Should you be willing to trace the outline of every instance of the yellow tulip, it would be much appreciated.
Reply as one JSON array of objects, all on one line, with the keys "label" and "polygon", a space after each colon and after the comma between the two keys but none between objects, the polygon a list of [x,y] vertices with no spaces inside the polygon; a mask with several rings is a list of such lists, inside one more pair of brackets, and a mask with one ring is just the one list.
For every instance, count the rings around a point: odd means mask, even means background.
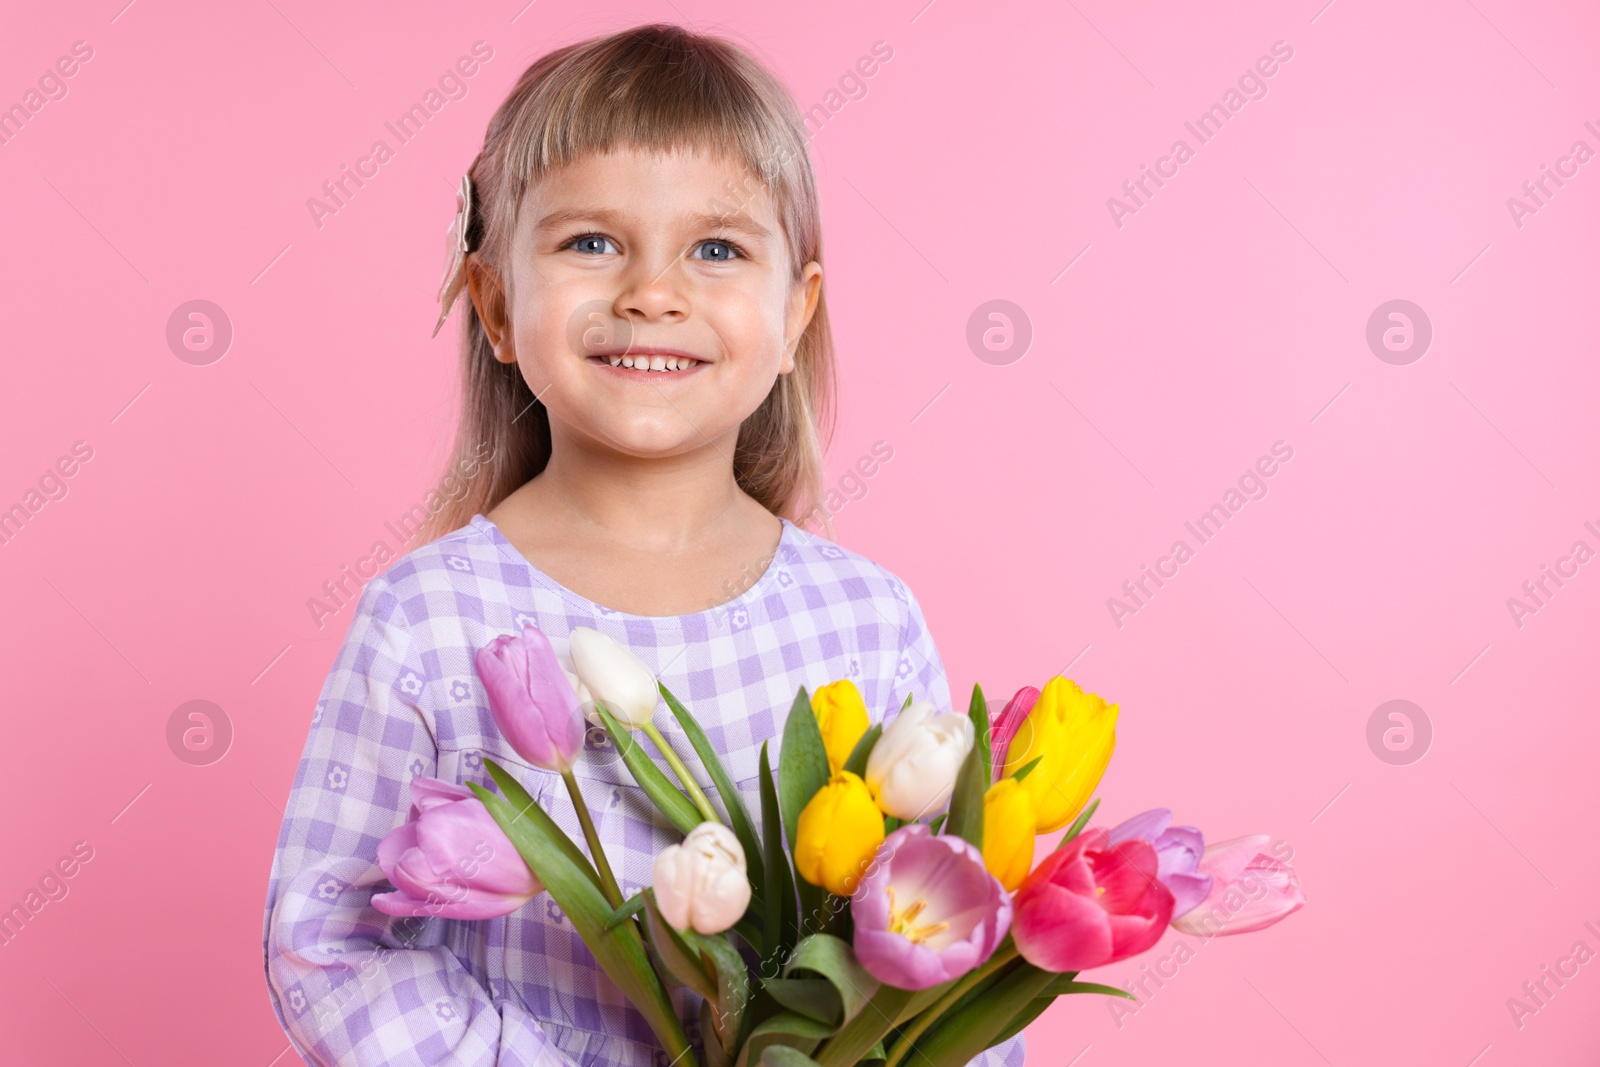
[{"label": "yellow tulip", "polygon": [[806,805],[796,822],[795,865],[800,875],[812,884],[822,886],[838,896],[849,896],[871,862],[873,855],[885,837],[883,817],[863,780],[847,770],[834,773]]},{"label": "yellow tulip", "polygon": [[851,679],[843,679],[821,687],[811,696],[811,703],[823,740],[831,773],[837,774],[843,767],[854,747],[869,727],[869,717],[861,694]]},{"label": "yellow tulip", "polygon": [[1015,890],[1032,870],[1036,829],[1036,816],[1032,796],[1024,787],[1025,783],[1009,777],[992,784],[985,794],[982,854],[986,869],[1009,891]]},{"label": "yellow tulip", "polygon": [[1037,833],[1046,834],[1062,828],[1080,812],[1098,785],[1114,749],[1118,705],[1108,703],[1096,694],[1085,693],[1076,683],[1057,675],[1046,684],[1033,708],[1017,730],[1008,749],[1002,775],[1009,776],[1037,757],[1040,761],[1019,785],[1031,795],[1037,817]]}]

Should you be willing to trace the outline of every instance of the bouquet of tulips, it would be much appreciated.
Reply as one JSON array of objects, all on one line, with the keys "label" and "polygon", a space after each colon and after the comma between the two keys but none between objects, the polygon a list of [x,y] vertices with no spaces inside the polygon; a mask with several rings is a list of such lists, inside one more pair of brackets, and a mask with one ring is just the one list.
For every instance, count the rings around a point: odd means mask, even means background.
[{"label": "bouquet of tulips", "polygon": [[[537,627],[479,649],[475,660],[497,725],[525,760],[563,776],[587,842],[587,855],[501,766],[485,761],[500,792],[423,779],[409,820],[382,841],[377,859],[398,891],[374,896],[373,905],[388,914],[486,919],[511,912],[540,892],[550,892],[608,975],[647,1019],[668,1058],[713,1067],[852,1067],[858,1063],[956,1067],[1021,1030],[1062,994],[1131,995],[1122,989],[1078,980],[1078,973],[1151,949],[1169,924],[1201,936],[1261,929],[1302,906],[1294,870],[1266,849],[1265,834],[1207,846],[1197,828],[1174,825],[1163,808],[1137,815],[1111,830],[1084,829],[1098,802],[1088,803],[1113,752],[1118,708],[1061,676],[1019,691],[992,721],[981,688],[975,685],[966,716],[908,699],[888,726],[872,725],[859,691],[848,679],[798,693],[784,725],[776,768],[761,748],[759,820],[751,815],[697,720],[636,656],[597,630],[572,631],[569,670]],[[605,729],[640,788],[685,838],[655,856],[652,885],[623,899],[571,768],[583,748],[586,714]],[[664,700],[723,802],[715,807],[652,721]],[[667,996],[669,981],[699,993],[701,1049],[693,1048]],[[1052,852],[1036,861],[1036,838],[1064,830]],[[647,735],[668,765],[657,767],[633,735]]]}]

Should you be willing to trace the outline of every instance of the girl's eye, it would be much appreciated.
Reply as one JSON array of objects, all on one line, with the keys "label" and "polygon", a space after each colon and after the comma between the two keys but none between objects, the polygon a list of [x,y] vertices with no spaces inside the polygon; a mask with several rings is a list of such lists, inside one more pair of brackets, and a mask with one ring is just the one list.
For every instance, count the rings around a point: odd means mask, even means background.
[{"label": "girl's eye", "polygon": [[726,262],[736,258],[743,258],[743,251],[731,242],[717,239],[710,239],[697,246],[697,250],[705,250],[706,254],[700,257],[705,260],[715,262]]},{"label": "girl's eye", "polygon": [[569,240],[564,247],[573,249],[588,254],[606,254],[606,250],[616,251],[615,247],[605,236],[597,234],[583,234]]}]

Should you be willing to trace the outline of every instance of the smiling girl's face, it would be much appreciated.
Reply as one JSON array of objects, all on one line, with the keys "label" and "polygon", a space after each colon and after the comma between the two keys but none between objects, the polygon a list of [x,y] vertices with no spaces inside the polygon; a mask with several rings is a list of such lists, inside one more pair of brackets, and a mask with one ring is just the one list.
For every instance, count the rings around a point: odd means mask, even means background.
[{"label": "smiling girl's face", "polygon": [[671,456],[714,446],[730,459],[741,422],[765,400],[779,374],[792,372],[797,344],[816,306],[822,267],[813,261],[794,279],[784,232],[768,192],[739,159],[706,152],[666,154],[624,147],[606,154],[590,154],[552,171],[530,189],[520,211],[504,276],[504,318],[493,315],[493,281],[480,266],[470,274],[472,293],[498,360],[517,363],[530,388],[549,411],[554,448],[565,437],[635,457]]}]

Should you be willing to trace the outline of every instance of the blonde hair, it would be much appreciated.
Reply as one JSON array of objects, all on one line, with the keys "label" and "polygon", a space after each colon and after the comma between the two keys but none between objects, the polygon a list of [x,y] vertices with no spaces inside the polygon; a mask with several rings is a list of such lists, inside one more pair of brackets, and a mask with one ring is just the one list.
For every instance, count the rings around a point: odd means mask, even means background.
[{"label": "blonde hair", "polygon": [[[770,73],[734,43],[667,24],[651,24],[569,45],[545,55],[529,67],[490,120],[482,151],[469,169],[474,195],[467,240],[473,252],[504,278],[517,214],[527,190],[551,170],[586,154],[623,146],[664,151],[712,148],[742,159],[773,195],[791,254],[791,272],[797,283],[807,262],[821,260],[820,209],[802,118],[792,97]],[[465,296],[461,299],[461,416],[446,478],[470,471],[463,486],[421,522],[412,543],[426,543],[465,525],[475,513],[485,513],[545,468],[552,450],[548,414],[528,387],[517,364],[497,362],[477,310]],[[834,430],[835,358],[825,298],[820,291],[814,314],[798,342],[792,372],[779,376],[767,398],[741,425],[734,454],[734,476],[740,488],[775,514],[803,524],[819,515],[830,538],[835,534],[829,510],[822,506],[824,449]],[[713,203],[711,211],[732,213],[744,200],[735,192],[733,204]]]}]

